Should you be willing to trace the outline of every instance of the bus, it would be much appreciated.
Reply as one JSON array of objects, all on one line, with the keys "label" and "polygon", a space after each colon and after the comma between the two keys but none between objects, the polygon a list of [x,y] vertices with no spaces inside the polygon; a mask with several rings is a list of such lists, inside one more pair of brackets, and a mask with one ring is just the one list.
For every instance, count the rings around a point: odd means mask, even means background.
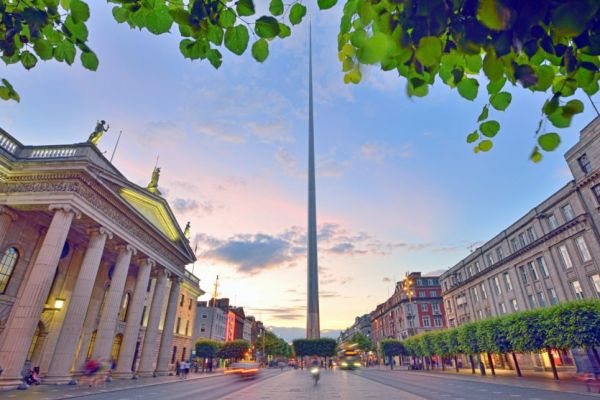
[{"label": "bus", "polygon": [[338,358],[338,363],[339,367],[343,370],[354,370],[362,366],[361,362],[360,351],[352,349],[344,349],[339,352]]}]

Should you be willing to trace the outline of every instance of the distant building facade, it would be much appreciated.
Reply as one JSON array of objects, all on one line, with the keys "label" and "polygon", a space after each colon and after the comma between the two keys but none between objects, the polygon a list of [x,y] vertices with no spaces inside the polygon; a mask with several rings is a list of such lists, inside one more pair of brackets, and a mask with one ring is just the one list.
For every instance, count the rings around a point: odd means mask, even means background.
[{"label": "distant building facade", "polygon": [[[469,322],[520,311],[546,307],[570,300],[600,298],[600,118],[596,118],[581,131],[579,142],[564,155],[574,179],[569,182],[518,220],[445,272],[441,277],[448,327],[454,327]],[[524,368],[549,368],[549,355],[543,352],[541,355],[525,356],[520,360]],[[559,366],[573,366],[573,361],[569,354],[555,351],[552,355]],[[496,360],[500,364],[510,364],[510,360]]]},{"label": "distant building facade", "polygon": [[196,341],[201,338],[222,341],[226,341],[226,336],[228,309],[229,308],[228,299],[218,299],[214,306],[210,305],[205,301],[198,301],[197,304],[196,318],[194,328],[194,337]]},{"label": "distant building facade", "polygon": [[194,346],[194,340],[193,335],[197,309],[197,298],[205,293],[199,288],[199,279],[189,273],[191,284],[185,281],[181,286],[181,292],[178,300],[172,345],[172,350],[170,363],[173,364],[178,360],[186,360],[190,359]]},{"label": "distant building facade", "polygon": [[354,324],[345,330],[341,332],[337,342],[341,343],[350,341],[355,334],[359,333],[367,337],[367,338],[371,338],[371,319],[370,314],[365,314],[355,318]]}]

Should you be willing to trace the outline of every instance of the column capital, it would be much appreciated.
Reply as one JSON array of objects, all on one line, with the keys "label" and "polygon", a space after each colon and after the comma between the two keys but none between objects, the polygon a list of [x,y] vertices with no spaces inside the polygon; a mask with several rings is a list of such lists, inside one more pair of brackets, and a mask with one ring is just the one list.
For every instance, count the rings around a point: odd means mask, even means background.
[{"label": "column capital", "polygon": [[8,207],[4,205],[0,205],[0,214],[5,214],[7,215],[12,219],[10,220],[15,221],[18,217],[17,213]]},{"label": "column capital", "polygon": [[149,267],[152,268],[156,266],[156,261],[149,257],[145,257],[140,259],[140,264],[144,264]]},{"label": "column capital", "polygon": [[76,219],[80,219],[82,214],[81,213],[77,208],[69,204],[64,204],[61,203],[57,204],[50,204],[48,208],[51,211],[56,211],[61,210],[65,212],[66,213],[72,213]]},{"label": "column capital", "polygon": [[117,251],[122,252],[130,252],[132,256],[137,254],[137,249],[131,245],[129,244],[119,244],[115,247]]},{"label": "column capital", "polygon": [[179,276],[173,275],[172,275],[171,279],[172,283],[182,284],[181,283],[183,282],[183,278]]},{"label": "column capital", "polygon": [[90,235],[94,233],[98,233],[98,234],[107,236],[107,239],[112,239],[114,235],[113,234],[113,233],[104,227],[103,226],[99,226],[99,227],[88,228],[86,232]]}]

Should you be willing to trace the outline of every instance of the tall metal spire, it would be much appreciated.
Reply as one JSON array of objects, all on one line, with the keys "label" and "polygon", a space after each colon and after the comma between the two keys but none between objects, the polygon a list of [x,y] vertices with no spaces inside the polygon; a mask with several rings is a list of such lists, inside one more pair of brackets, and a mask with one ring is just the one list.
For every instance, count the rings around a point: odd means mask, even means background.
[{"label": "tall metal spire", "polygon": [[317,245],[316,204],[315,175],[314,146],[313,100],[312,63],[312,30],[311,23],[309,23],[309,124],[308,129],[309,149],[308,182],[308,267],[308,283],[307,294],[308,298],[307,311],[307,338],[320,338],[320,333],[319,294],[318,287],[318,268]]}]

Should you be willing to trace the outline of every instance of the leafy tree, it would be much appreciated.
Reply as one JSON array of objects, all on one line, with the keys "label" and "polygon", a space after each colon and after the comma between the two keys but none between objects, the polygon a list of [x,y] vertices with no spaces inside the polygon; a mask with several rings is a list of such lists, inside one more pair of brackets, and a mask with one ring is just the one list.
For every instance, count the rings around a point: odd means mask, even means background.
[{"label": "leafy tree", "polygon": [[429,365],[432,365],[431,358],[435,353],[435,347],[433,334],[431,332],[427,332],[420,336],[419,340],[422,351],[422,355],[430,361],[427,365],[427,369],[429,369]]},{"label": "leafy tree", "polygon": [[477,324],[477,331],[476,329],[478,347],[481,351],[486,353],[492,374],[495,375],[495,370],[492,358],[491,353],[505,353],[509,351],[510,345],[506,337],[506,326],[503,319],[499,318],[492,318],[479,321]]},{"label": "leafy tree", "polygon": [[264,347],[265,355],[280,357],[288,357],[291,353],[291,349],[287,342],[271,332],[267,331],[257,337],[256,343],[256,347],[262,352]]},{"label": "leafy tree", "polygon": [[432,338],[433,354],[436,354],[442,358],[442,370],[445,370],[445,359],[452,355],[448,343],[447,337],[448,331],[436,330],[438,331],[432,331],[430,334]]},{"label": "leafy tree", "polygon": [[404,347],[401,341],[394,339],[385,339],[380,342],[381,351],[384,356],[388,358],[389,362],[390,368],[393,369],[393,356],[399,356],[404,354]]},{"label": "leafy tree", "polygon": [[446,331],[444,335],[448,349],[450,355],[453,355],[454,359],[455,366],[456,372],[459,372],[458,360],[457,355],[461,353],[460,344],[458,337],[458,331],[456,328]]},{"label": "leafy tree", "polygon": [[[458,327],[458,333],[459,347],[464,354],[468,354],[471,362],[472,373],[475,373],[474,357],[472,356],[479,354],[481,350],[478,345],[477,336],[477,323],[469,323]],[[479,362],[481,375],[485,375],[485,368],[481,362]]]},{"label": "leafy tree", "polygon": [[372,351],[374,348],[373,342],[366,336],[359,332],[358,332],[353,335],[351,342],[357,344],[357,346],[361,351],[366,352]]},{"label": "leafy tree", "polygon": [[293,347],[296,355],[302,357],[307,356],[331,357],[336,355],[337,343],[333,338],[321,338],[319,339],[297,339],[293,341]]},{"label": "leafy tree", "polygon": [[217,357],[225,359],[238,360],[243,358],[248,351],[250,347],[250,343],[245,340],[232,340],[234,341],[225,342],[221,347],[217,353]]},{"label": "leafy tree", "polygon": [[214,340],[206,339],[200,339],[195,343],[196,356],[203,359],[202,369],[204,370],[204,366],[206,359],[211,360],[216,357],[218,352],[222,345],[222,343]]}]

